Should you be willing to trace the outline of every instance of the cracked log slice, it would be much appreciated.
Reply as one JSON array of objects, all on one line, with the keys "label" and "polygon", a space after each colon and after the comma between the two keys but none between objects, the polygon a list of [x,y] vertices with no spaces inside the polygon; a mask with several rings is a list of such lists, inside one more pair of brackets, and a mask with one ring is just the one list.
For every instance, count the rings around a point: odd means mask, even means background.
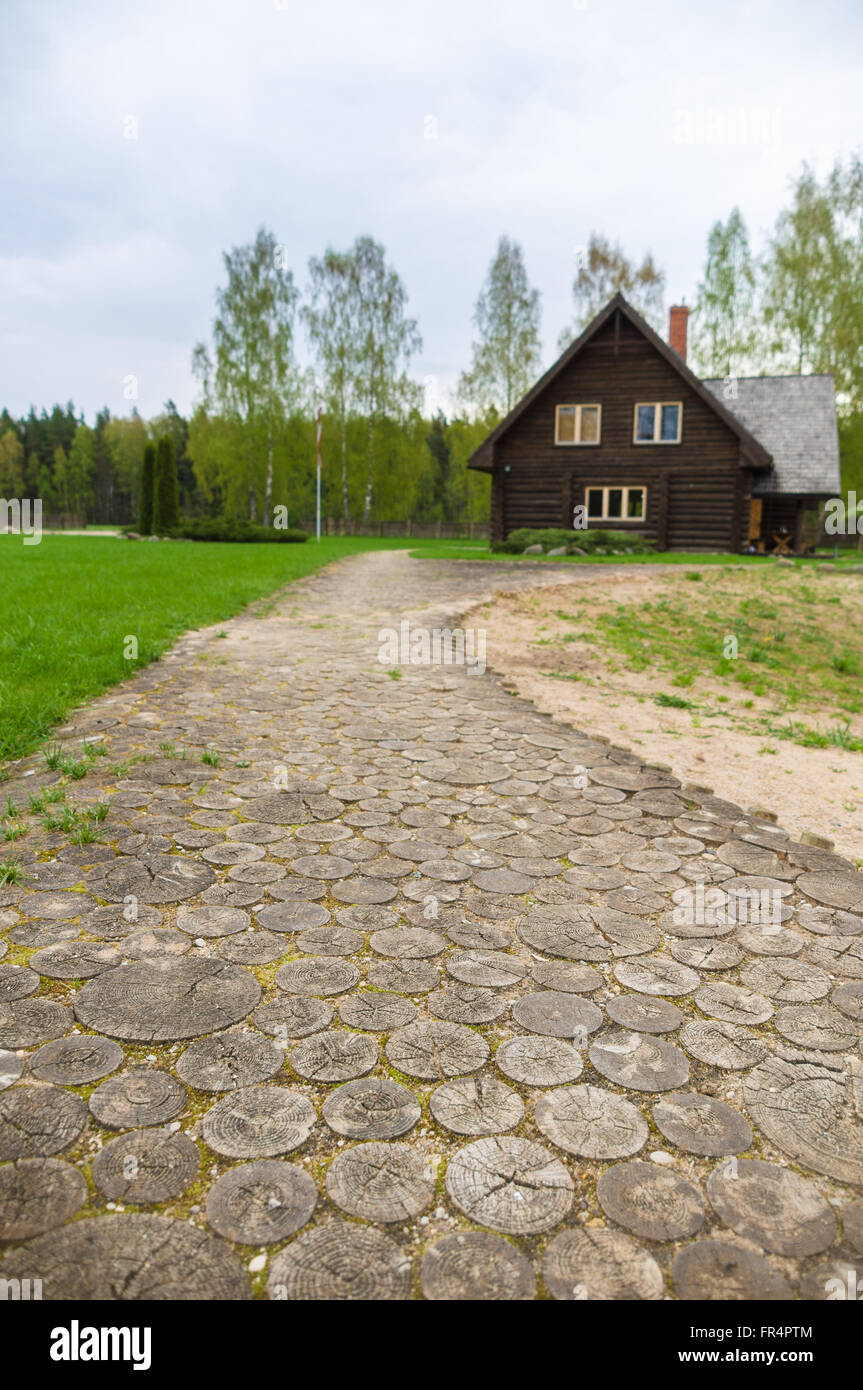
[{"label": "cracked log slice", "polygon": [[597,930],[586,908],[577,906],[567,909],[564,904],[535,909],[518,923],[517,935],[526,944],[546,954],[574,961],[607,961],[611,954],[608,942]]},{"label": "cracked log slice", "polygon": [[17,1087],[0,1095],[0,1161],[53,1155],[74,1143],[84,1131],[88,1118],[87,1103],[75,1094],[44,1083]]},{"label": "cracked log slice", "polygon": [[496,988],[512,986],[520,981],[528,973],[527,966],[516,957],[498,951],[470,950],[455,954],[446,960],[446,969],[455,979],[470,985]]},{"label": "cracked log slice", "polygon": [[622,1030],[615,1030],[605,1034],[591,1045],[589,1052],[590,1060],[600,1073],[616,1083],[634,1090],[659,1092],[676,1089],[685,1084],[689,1077],[689,1063],[684,1053],[676,1046],[662,1039]]},{"label": "cracked log slice", "polygon": [[425,960],[388,960],[386,961],[370,961],[368,968],[368,982],[378,988],[412,995],[430,991],[440,982],[440,972],[437,966]]},{"label": "cracked log slice", "polygon": [[44,1044],[30,1059],[30,1074],[38,1080],[62,1086],[80,1086],[103,1078],[118,1068],[124,1060],[124,1053],[118,1044],[106,1038],[87,1035],[73,1035]]},{"label": "cracked log slice", "polygon": [[446,948],[447,942],[441,934],[426,928],[410,927],[395,927],[375,931],[370,938],[371,948],[380,955],[403,960],[418,960],[438,955]]},{"label": "cracked log slice", "polygon": [[799,1047],[824,1051],[846,1051],[856,1048],[859,1037],[858,1028],[838,1010],[829,1005],[807,1004],[783,1007],[776,1015],[775,1024],[777,1031]]},{"label": "cracked log slice", "polygon": [[200,1159],[197,1147],[187,1134],[180,1132],[170,1133],[163,1130],[147,1130],[124,1134],[106,1144],[93,1161],[92,1170],[93,1181],[102,1193],[110,1200],[134,1204],[148,1204],[178,1198],[193,1182],[199,1170]]},{"label": "cracked log slice", "polygon": [[177,927],[193,938],[218,938],[245,931],[249,927],[251,919],[249,913],[237,907],[225,906],[205,906],[196,908],[181,908],[177,916]]},{"label": "cracked log slice", "polygon": [[291,1066],[300,1076],[316,1082],[346,1081],[365,1075],[373,1069],[379,1059],[379,1049],[374,1040],[361,1033],[334,1030],[314,1034],[303,1040],[293,1049],[290,1059]]},{"label": "cracked log slice", "polygon": [[763,1040],[751,1031],[738,1025],[716,1021],[694,1020],[684,1025],[679,1034],[680,1042],[688,1052],[698,1060],[725,1070],[739,1070],[755,1066],[767,1056],[769,1050]]},{"label": "cracked log slice", "polygon": [[702,970],[715,971],[736,968],[744,959],[744,954],[733,942],[697,937],[686,940],[677,940],[671,943],[670,949],[672,956],[683,964]]},{"label": "cracked log slice", "polygon": [[278,1160],[262,1160],[235,1167],[218,1179],[207,1195],[206,1210],[208,1222],[217,1233],[228,1240],[243,1244],[262,1246],[280,1241],[294,1234],[309,1221],[317,1203],[318,1195],[314,1179],[300,1167]]},{"label": "cracked log slice", "polygon": [[707,1180],[707,1194],[711,1205],[722,1220],[744,1239],[779,1255],[801,1258],[821,1252],[833,1243],[838,1229],[837,1219],[830,1205],[811,1183],[792,1170],[760,1160],[739,1159],[733,1164],[720,1164]]},{"label": "cracked log slice", "polygon": [[507,1011],[507,1003],[494,990],[457,983],[444,986],[429,995],[427,1001],[428,1010],[434,1017],[458,1023],[471,1024],[487,1023],[502,1016]]},{"label": "cracked log slice", "polygon": [[271,904],[261,909],[255,914],[259,926],[274,932],[286,933],[313,930],[327,924],[330,919],[330,912],[316,903],[297,900]]},{"label": "cracked log slice", "polygon": [[357,905],[370,905],[387,903],[396,897],[398,892],[397,888],[386,881],[367,877],[343,878],[331,886],[330,895],[336,901],[344,904]]},{"label": "cracked log slice", "polygon": [[385,1052],[390,1063],[405,1074],[421,1078],[442,1080],[476,1071],[488,1060],[490,1049],[484,1039],[469,1027],[443,1021],[431,1020],[416,1022],[394,1032],[386,1043]]},{"label": "cracked log slice", "polygon": [[368,1220],[388,1223],[412,1220],[431,1204],[435,1191],[435,1176],[420,1154],[407,1144],[392,1142],[359,1144],[338,1154],[329,1167],[326,1179],[327,1192],[332,1201],[349,1214]]},{"label": "cracked log slice", "polygon": [[740,972],[740,979],[744,985],[782,1003],[806,1003],[813,1002],[827,995],[832,985],[829,975],[815,966],[793,959],[779,958],[748,963]]},{"label": "cracked log slice", "polygon": [[110,945],[89,941],[58,944],[38,951],[31,957],[31,965],[45,977],[57,980],[89,979],[122,963],[121,953]]},{"label": "cracked log slice", "polygon": [[532,1037],[515,1037],[501,1044],[495,1054],[495,1063],[506,1076],[520,1083],[535,1086],[557,1086],[577,1079],[583,1069],[583,1058],[571,1043],[555,1038],[536,1036]]},{"label": "cracked log slice", "polygon": [[796,888],[818,903],[853,913],[863,913],[863,874],[857,871],[827,870],[828,871],[804,872],[796,880]]},{"label": "cracked log slice", "polygon": [[857,1079],[839,1068],[796,1058],[792,1060],[775,1056],[763,1062],[750,1073],[745,1082],[745,1098],[748,1112],[760,1130],[785,1153],[818,1172],[846,1183],[863,1184],[863,1130],[859,1122],[855,1092]]},{"label": "cracked log slice", "polygon": [[280,1070],[284,1062],[283,1051],[257,1033],[230,1030],[218,1035],[199,1039],[183,1052],[176,1064],[177,1075],[188,1085],[206,1092],[227,1091],[269,1080]]},{"label": "cracked log slice", "polygon": [[379,991],[362,991],[348,996],[339,1004],[339,1014],[342,1022],[348,1027],[362,1030],[387,1032],[406,1025],[415,1019],[418,1011],[413,1004],[398,994]]},{"label": "cracked log slice", "polygon": [[302,931],[295,939],[295,947],[307,955],[342,957],[354,954],[362,949],[364,944],[362,935],[350,928],[339,926],[323,926]]},{"label": "cracked log slice", "polygon": [[258,1003],[262,990],[257,980],[242,967],[204,957],[173,959],[160,958],[138,961],[106,972],[86,984],[74,998],[75,1016],[86,1026],[112,1037],[135,1041],[160,1041],[189,1038],[227,1027],[245,1018]]},{"label": "cracked log slice", "polygon": [[224,1244],[189,1223],[149,1214],[122,1214],[88,1218],[38,1237],[0,1259],[0,1273],[7,1278],[41,1278],[45,1298],[52,1300],[87,1301],[211,1300],[238,1301],[252,1298],[248,1276],[231,1251]]},{"label": "cracked log slice", "polygon": [[715,1157],[739,1153],[750,1147],[753,1137],[751,1127],[739,1112],[721,1100],[694,1092],[672,1092],[657,1103],[653,1110],[653,1118],[661,1133],[671,1142],[686,1152]]},{"label": "cracked log slice", "polygon": [[344,1084],[326,1098],[322,1110],[323,1118],[332,1130],[345,1137],[363,1140],[380,1140],[396,1138],[408,1132],[419,1121],[422,1111],[417,1097],[405,1087],[388,1079],[363,1078]]},{"label": "cracked log slice", "polygon": [[642,995],[625,994],[608,999],[605,1005],[608,1016],[622,1028],[633,1031],[654,1034],[675,1031],[684,1020],[684,1014],[669,1000]]},{"label": "cracked log slice", "polygon": [[121,953],[128,958],[137,959],[157,957],[173,958],[188,953],[192,943],[187,935],[172,928],[151,929],[145,928],[132,933],[123,940]]},{"label": "cracked log slice", "polygon": [[104,886],[97,895],[110,901],[120,901],[130,895],[145,903],[175,903],[191,898],[209,887],[216,879],[215,871],[208,865],[185,855],[169,855],[155,854],[144,860],[133,859],[126,863],[121,863],[108,870],[104,877]]},{"label": "cracked log slice", "polygon": [[858,1254],[863,1254],[863,1198],[850,1203],[841,1208],[840,1214],[842,1221],[844,1241],[850,1245]]},{"label": "cracked log slice", "polygon": [[303,1037],[328,1027],[334,1016],[333,1005],[312,996],[292,996],[282,995],[271,1002],[261,1005],[254,1011],[253,1020],[257,1027],[275,1037],[281,1042]]},{"label": "cracked log slice", "polygon": [[299,1235],[273,1258],[267,1285],[268,1297],[277,1300],[300,1301],[402,1301],[411,1298],[411,1263],[397,1243],[381,1231],[335,1219]]},{"label": "cracked log slice", "polygon": [[4,965],[0,967],[0,1001],[10,1001],[32,995],[38,988],[40,983],[38,971],[23,966]]},{"label": "cracked log slice", "polygon": [[450,1081],[438,1087],[430,1097],[429,1108],[434,1120],[448,1130],[459,1135],[476,1136],[487,1135],[512,1129],[520,1123],[524,1115],[524,1105],[517,1092],[497,1079],[481,1074],[477,1077],[466,1077]]},{"label": "cracked log slice", "polygon": [[559,1089],[538,1098],[535,1109],[536,1122],[540,1130],[558,1147],[568,1153],[599,1160],[631,1157],[642,1148],[648,1138],[648,1124],[636,1107],[622,1097],[598,1087],[583,1085]]},{"label": "cracked log slice", "polygon": [[26,1239],[63,1224],[82,1207],[87,1198],[87,1184],[82,1174],[73,1166],[53,1158],[27,1158],[3,1166],[0,1170],[0,1240],[12,1242]]},{"label": "cracked log slice", "polygon": [[620,961],[614,965],[613,972],[617,980],[625,987],[650,996],[682,996],[698,989],[701,982],[699,976],[695,970],[669,957],[642,956],[641,958]]},{"label": "cracked log slice", "polygon": [[310,1102],[298,1092],[277,1085],[254,1085],[230,1093],[218,1101],[206,1112],[201,1122],[201,1136],[214,1151],[227,1157],[251,1159],[276,1156],[291,1151],[305,1142],[316,1122],[315,1112]]},{"label": "cracked log slice", "polygon": [[0,1050],[0,1092],[14,1084],[22,1074],[24,1069],[23,1059],[19,1057],[13,1052],[5,1050]]},{"label": "cracked log slice", "polygon": [[694,1002],[702,1012],[721,1021],[740,1024],[761,1024],[771,1018],[774,1011],[770,1000],[753,990],[724,982],[710,982],[701,986],[693,996]]},{"label": "cracked log slice", "polygon": [[479,1224],[508,1234],[525,1235],[550,1230],[567,1215],[573,1201],[573,1183],[564,1165],[542,1146],[526,1139],[503,1135],[479,1139],[463,1148],[450,1160],[446,1175],[446,1188],[451,1199],[464,1214]]},{"label": "cracked log slice", "polygon": [[419,1275],[423,1298],[432,1301],[527,1301],[537,1298],[536,1280],[529,1260],[510,1243],[501,1237],[486,1232],[462,1231],[445,1236],[426,1249],[422,1258]]},{"label": "cracked log slice", "polygon": [[291,961],[280,967],[275,977],[276,986],[288,993],[302,995],[327,995],[345,992],[357,984],[360,977],[358,968],[349,961],[324,957]]},{"label": "cracked log slice", "polygon": [[555,1300],[650,1301],[662,1299],[664,1288],[662,1272],[654,1259],[643,1247],[621,1232],[610,1229],[572,1229],[557,1235],[547,1246],[543,1258],[543,1280]]},{"label": "cracked log slice", "polygon": [[706,1239],[685,1246],[675,1258],[672,1267],[672,1279],[679,1299],[696,1301],[786,1301],[792,1299],[792,1292],[784,1277],[770,1265],[766,1259],[752,1251],[729,1241]]},{"label": "cracked log slice", "polygon": [[271,963],[282,957],[288,949],[284,941],[279,936],[264,929],[249,930],[221,941],[215,947],[216,954],[222,959],[240,965],[258,965]]},{"label": "cracked log slice", "polygon": [[602,976],[593,968],[588,965],[558,961],[538,961],[531,968],[531,978],[538,984],[551,990],[568,993],[589,993],[601,986],[603,982]]},{"label": "cracked log slice", "polygon": [[837,986],[833,991],[830,997],[833,1004],[846,1016],[859,1022],[863,1021],[863,981],[847,982]]},{"label": "cracked log slice", "polygon": [[118,1074],[101,1083],[91,1095],[89,1103],[91,1112],[101,1125],[114,1129],[130,1129],[168,1123],[184,1110],[187,1100],[185,1088],[165,1069],[141,1066]]},{"label": "cracked log slice", "polygon": [[703,1199],[698,1188],[676,1171],[640,1161],[631,1161],[617,1164],[602,1174],[597,1184],[597,1198],[605,1215],[641,1238],[659,1241],[678,1240],[694,1234],[703,1224],[705,1212]]},{"label": "cracked log slice", "polygon": [[0,1046],[11,1049],[32,1047],[68,1034],[73,1026],[73,1015],[71,1009],[55,1001],[40,996],[0,1003]]},{"label": "cracked log slice", "polygon": [[602,1011],[595,1004],[569,993],[547,990],[543,990],[521,996],[512,1007],[513,1018],[523,1027],[534,1033],[546,1036],[569,1038],[579,1038],[584,1046],[587,1036],[601,1026],[603,1019]]}]

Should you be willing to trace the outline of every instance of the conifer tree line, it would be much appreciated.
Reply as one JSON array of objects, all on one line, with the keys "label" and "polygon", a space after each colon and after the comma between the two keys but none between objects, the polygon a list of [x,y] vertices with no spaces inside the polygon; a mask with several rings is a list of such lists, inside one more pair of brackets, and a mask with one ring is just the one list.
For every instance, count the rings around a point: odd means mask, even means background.
[{"label": "conifer tree line", "polygon": [[[403,282],[380,244],[368,236],[310,259],[301,285],[273,233],[261,228],[253,242],[226,252],[209,342],[198,343],[191,358],[200,396],[188,420],[168,400],[157,418],[117,417],[102,409],[91,427],[70,402],[20,418],[0,413],[0,497],[42,497],[44,513],[68,512],[95,522],[168,530],[170,518],[212,516],[269,523],[277,506],[286,507],[290,526],[314,515],[316,411],[323,419],[323,514],[358,526],[387,522],[482,522],[488,518],[489,479],[466,470],[467,457],[542,372],[540,295],[529,280],[522,247],[504,235],[496,247],[474,306],[472,357],[459,377],[447,415],[432,407],[411,369],[423,344]],[[705,377],[829,371],[836,383],[844,487],[863,487],[863,161],[856,154],[820,179],[806,164],[791,184],[788,201],[759,250],[753,250],[743,214],[735,207],[709,229],[704,268],[692,303],[690,365]],[[665,274],[648,251],[640,260],[597,231],[577,251],[572,291],[573,314],[557,342],[561,351],[617,289],[665,336]]]}]

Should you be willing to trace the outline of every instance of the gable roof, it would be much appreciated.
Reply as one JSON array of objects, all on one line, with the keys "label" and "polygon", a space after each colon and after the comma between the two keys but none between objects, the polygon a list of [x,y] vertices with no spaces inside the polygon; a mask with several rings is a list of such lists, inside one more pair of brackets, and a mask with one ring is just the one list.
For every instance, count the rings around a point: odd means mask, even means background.
[{"label": "gable roof", "polygon": [[568,348],[469,457],[467,467],[484,471],[492,470],[492,445],[512,427],[524,412],[571,362],[589,339],[607,322],[616,311],[620,311],[674,369],[686,383],[731,430],[739,439],[747,462],[753,468],[768,468],[771,462],[770,453],[740,420],[690,369],[676,351],[663,341],[619,291],[592,320]]},{"label": "gable roof", "polygon": [[[740,420],[772,452],[774,467],[770,472],[753,480],[753,494],[790,493],[836,495],[840,488],[839,452],[833,377],[829,375],[742,377],[736,380],[737,399],[727,401],[728,407]],[[727,383],[721,379],[709,379],[702,384],[719,397]]]}]

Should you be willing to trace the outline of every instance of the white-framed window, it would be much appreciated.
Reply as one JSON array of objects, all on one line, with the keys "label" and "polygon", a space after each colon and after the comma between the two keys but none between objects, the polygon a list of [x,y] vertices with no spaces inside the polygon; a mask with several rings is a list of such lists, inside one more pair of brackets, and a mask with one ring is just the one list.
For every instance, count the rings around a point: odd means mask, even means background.
[{"label": "white-framed window", "polygon": [[573,404],[557,405],[555,415],[555,443],[561,445],[599,445],[601,430],[601,405],[594,403],[590,404]]},{"label": "white-framed window", "polygon": [[643,485],[636,486],[587,486],[586,491],[587,516],[589,521],[619,521],[640,522],[646,519],[647,489]]},{"label": "white-framed window", "polygon": [[660,402],[638,403],[634,406],[633,442],[637,444],[675,444],[681,441],[683,404],[679,402]]}]

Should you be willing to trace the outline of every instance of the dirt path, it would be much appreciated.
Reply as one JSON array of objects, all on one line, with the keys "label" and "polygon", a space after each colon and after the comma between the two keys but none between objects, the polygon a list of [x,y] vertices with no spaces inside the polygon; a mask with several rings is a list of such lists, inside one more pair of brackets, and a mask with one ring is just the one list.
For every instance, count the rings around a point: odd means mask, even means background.
[{"label": "dirt path", "polygon": [[[382,629],[442,625],[497,586],[560,582],[553,572],[412,560],[401,551],[346,558],[227,623],[185,637],[165,659],[83,709],[59,736],[71,749],[92,738],[109,750],[64,791],[87,835],[45,826],[29,799],[58,781],[36,757],[15,765],[5,788],[29,832],[11,844],[23,874],[0,892],[0,1277],[41,1279],[43,1298],[560,1298],[818,1298],[863,1255],[863,1133],[859,1118],[863,879],[843,858],[796,843],[726,800],[693,790],[632,754],[556,722],[489,673],[378,661]],[[752,922],[752,890],[768,918]]]}]

